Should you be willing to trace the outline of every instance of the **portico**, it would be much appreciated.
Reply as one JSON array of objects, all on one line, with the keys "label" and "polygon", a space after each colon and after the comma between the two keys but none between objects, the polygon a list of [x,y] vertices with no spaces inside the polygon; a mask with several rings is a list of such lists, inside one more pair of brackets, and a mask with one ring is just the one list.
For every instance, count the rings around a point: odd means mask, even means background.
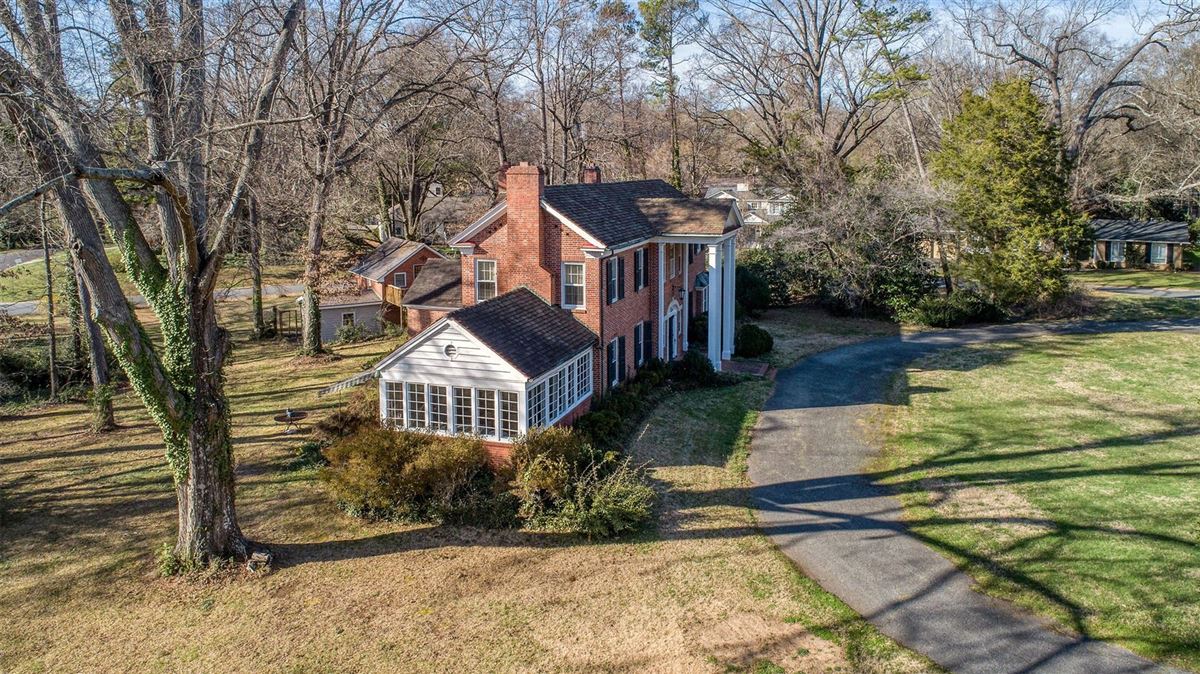
[{"label": "portico", "polygon": [[[688,307],[692,306],[691,297],[697,290],[688,274],[684,275],[683,287],[676,298],[668,297],[664,260],[664,250],[668,244],[682,244],[699,246],[704,256],[707,284],[704,288],[707,315],[707,333],[704,337],[707,357],[717,371],[722,370],[722,361],[731,359],[734,349],[736,270],[735,241],[732,235],[719,237],[673,236],[657,238],[658,258],[658,308],[659,358],[668,359],[672,356],[668,347],[678,337],[684,352],[688,349],[692,339],[700,339],[699,335],[688,335]],[[677,302],[685,308],[682,312],[669,310]]]}]

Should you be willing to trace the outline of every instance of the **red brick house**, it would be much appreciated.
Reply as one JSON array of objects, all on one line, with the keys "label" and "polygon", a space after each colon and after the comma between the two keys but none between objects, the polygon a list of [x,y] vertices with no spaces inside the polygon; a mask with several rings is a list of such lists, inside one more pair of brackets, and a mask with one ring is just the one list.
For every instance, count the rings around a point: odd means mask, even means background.
[{"label": "red brick house", "polygon": [[[735,203],[688,198],[661,180],[602,183],[598,169],[588,169],[581,184],[546,186],[540,167],[522,164],[506,170],[506,198],[449,242],[462,253],[458,260],[429,260],[404,295],[404,310],[412,339],[377,365],[380,388],[380,415],[386,424],[451,433],[466,431],[486,437],[496,450],[531,427],[568,423],[589,408],[592,397],[622,383],[650,358],[677,359],[694,343],[702,347],[717,370],[732,355],[734,326],[734,240],[742,221]],[[706,335],[688,335],[688,318],[708,312]]]},{"label": "red brick house", "polygon": [[399,238],[390,238],[385,240],[349,271],[356,276],[359,290],[371,290],[384,303],[399,312],[403,296],[427,263],[431,261],[443,261],[446,257],[426,244]]}]

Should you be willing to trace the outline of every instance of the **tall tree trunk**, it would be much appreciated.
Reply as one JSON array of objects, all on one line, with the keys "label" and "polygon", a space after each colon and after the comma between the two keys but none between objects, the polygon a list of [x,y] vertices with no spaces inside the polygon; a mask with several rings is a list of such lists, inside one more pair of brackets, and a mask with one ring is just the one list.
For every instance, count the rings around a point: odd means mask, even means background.
[{"label": "tall tree trunk", "polygon": [[48,318],[48,340],[49,360],[48,367],[50,394],[51,399],[57,398],[59,387],[58,373],[57,338],[55,322],[55,314],[53,284],[53,275],[47,230],[45,194],[39,197],[38,207],[41,242],[44,260]]},{"label": "tall tree trunk", "polygon": [[224,390],[221,371],[230,346],[227,332],[217,324],[214,304],[211,294],[189,317],[189,331],[192,335],[195,361],[220,364],[211,373],[198,373],[195,379],[195,393],[192,399],[190,424],[186,430],[187,459],[186,474],[177,484],[179,531],[175,549],[178,559],[204,564],[215,558],[248,559],[253,545],[245,539],[237,522],[234,496],[234,463],[230,433],[230,412]]},{"label": "tall tree trunk", "polygon": [[306,265],[304,279],[302,329],[302,352],[308,355],[320,354],[323,350],[321,331],[319,290],[320,276],[320,260],[323,244],[323,227],[328,195],[333,177],[328,173],[314,178],[312,200],[308,226],[308,235],[305,259]]},{"label": "tall tree trunk", "polygon": [[104,342],[100,327],[93,318],[93,306],[86,285],[77,281],[78,298],[88,343],[90,371],[93,389],[92,399],[93,415],[93,431],[98,432],[105,432],[115,429],[116,425],[112,400],[112,387]]},{"label": "tall tree trunk", "polygon": [[80,272],[73,256],[68,256],[67,261],[68,266],[67,283],[65,294],[67,305],[67,318],[70,330],[71,366],[73,370],[82,370],[86,365],[86,354],[83,347],[83,340],[81,330],[83,312],[79,300],[79,277]]},{"label": "tall tree trunk", "polygon": [[671,161],[671,183],[678,189],[682,189],[681,153],[678,126],[677,103],[677,84],[674,74],[674,53],[667,58],[667,66],[668,110],[670,127]]},{"label": "tall tree trunk", "polygon": [[251,279],[253,326],[253,332],[255,339],[261,339],[266,336],[267,330],[263,313],[262,269],[261,258],[261,227],[258,216],[257,203],[255,197],[250,197],[246,202],[249,245],[249,255],[248,260]]}]

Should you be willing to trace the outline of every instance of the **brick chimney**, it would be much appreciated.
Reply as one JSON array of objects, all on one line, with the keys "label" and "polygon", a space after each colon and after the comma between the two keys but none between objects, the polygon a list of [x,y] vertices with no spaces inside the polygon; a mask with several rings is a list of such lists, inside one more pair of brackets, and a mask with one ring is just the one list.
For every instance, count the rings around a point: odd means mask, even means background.
[{"label": "brick chimney", "polygon": [[582,173],[582,178],[581,182],[585,184],[596,184],[601,183],[601,171],[599,165],[593,165],[583,168]]},{"label": "brick chimney", "polygon": [[505,292],[524,284],[549,302],[554,303],[552,269],[557,269],[557,261],[549,259],[549,251],[558,249],[560,234],[550,231],[540,205],[545,187],[544,177],[540,167],[523,162],[507,169],[505,176],[507,208],[506,213],[507,244],[503,255],[499,255],[499,292]]}]

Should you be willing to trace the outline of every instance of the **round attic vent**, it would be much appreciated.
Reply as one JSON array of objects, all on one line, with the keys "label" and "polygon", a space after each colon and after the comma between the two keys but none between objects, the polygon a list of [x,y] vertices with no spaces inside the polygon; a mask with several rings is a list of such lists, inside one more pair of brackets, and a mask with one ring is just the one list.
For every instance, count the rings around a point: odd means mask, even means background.
[{"label": "round attic vent", "polygon": [[443,350],[445,356],[449,359],[453,360],[457,355],[457,347],[453,344],[447,344]]}]

